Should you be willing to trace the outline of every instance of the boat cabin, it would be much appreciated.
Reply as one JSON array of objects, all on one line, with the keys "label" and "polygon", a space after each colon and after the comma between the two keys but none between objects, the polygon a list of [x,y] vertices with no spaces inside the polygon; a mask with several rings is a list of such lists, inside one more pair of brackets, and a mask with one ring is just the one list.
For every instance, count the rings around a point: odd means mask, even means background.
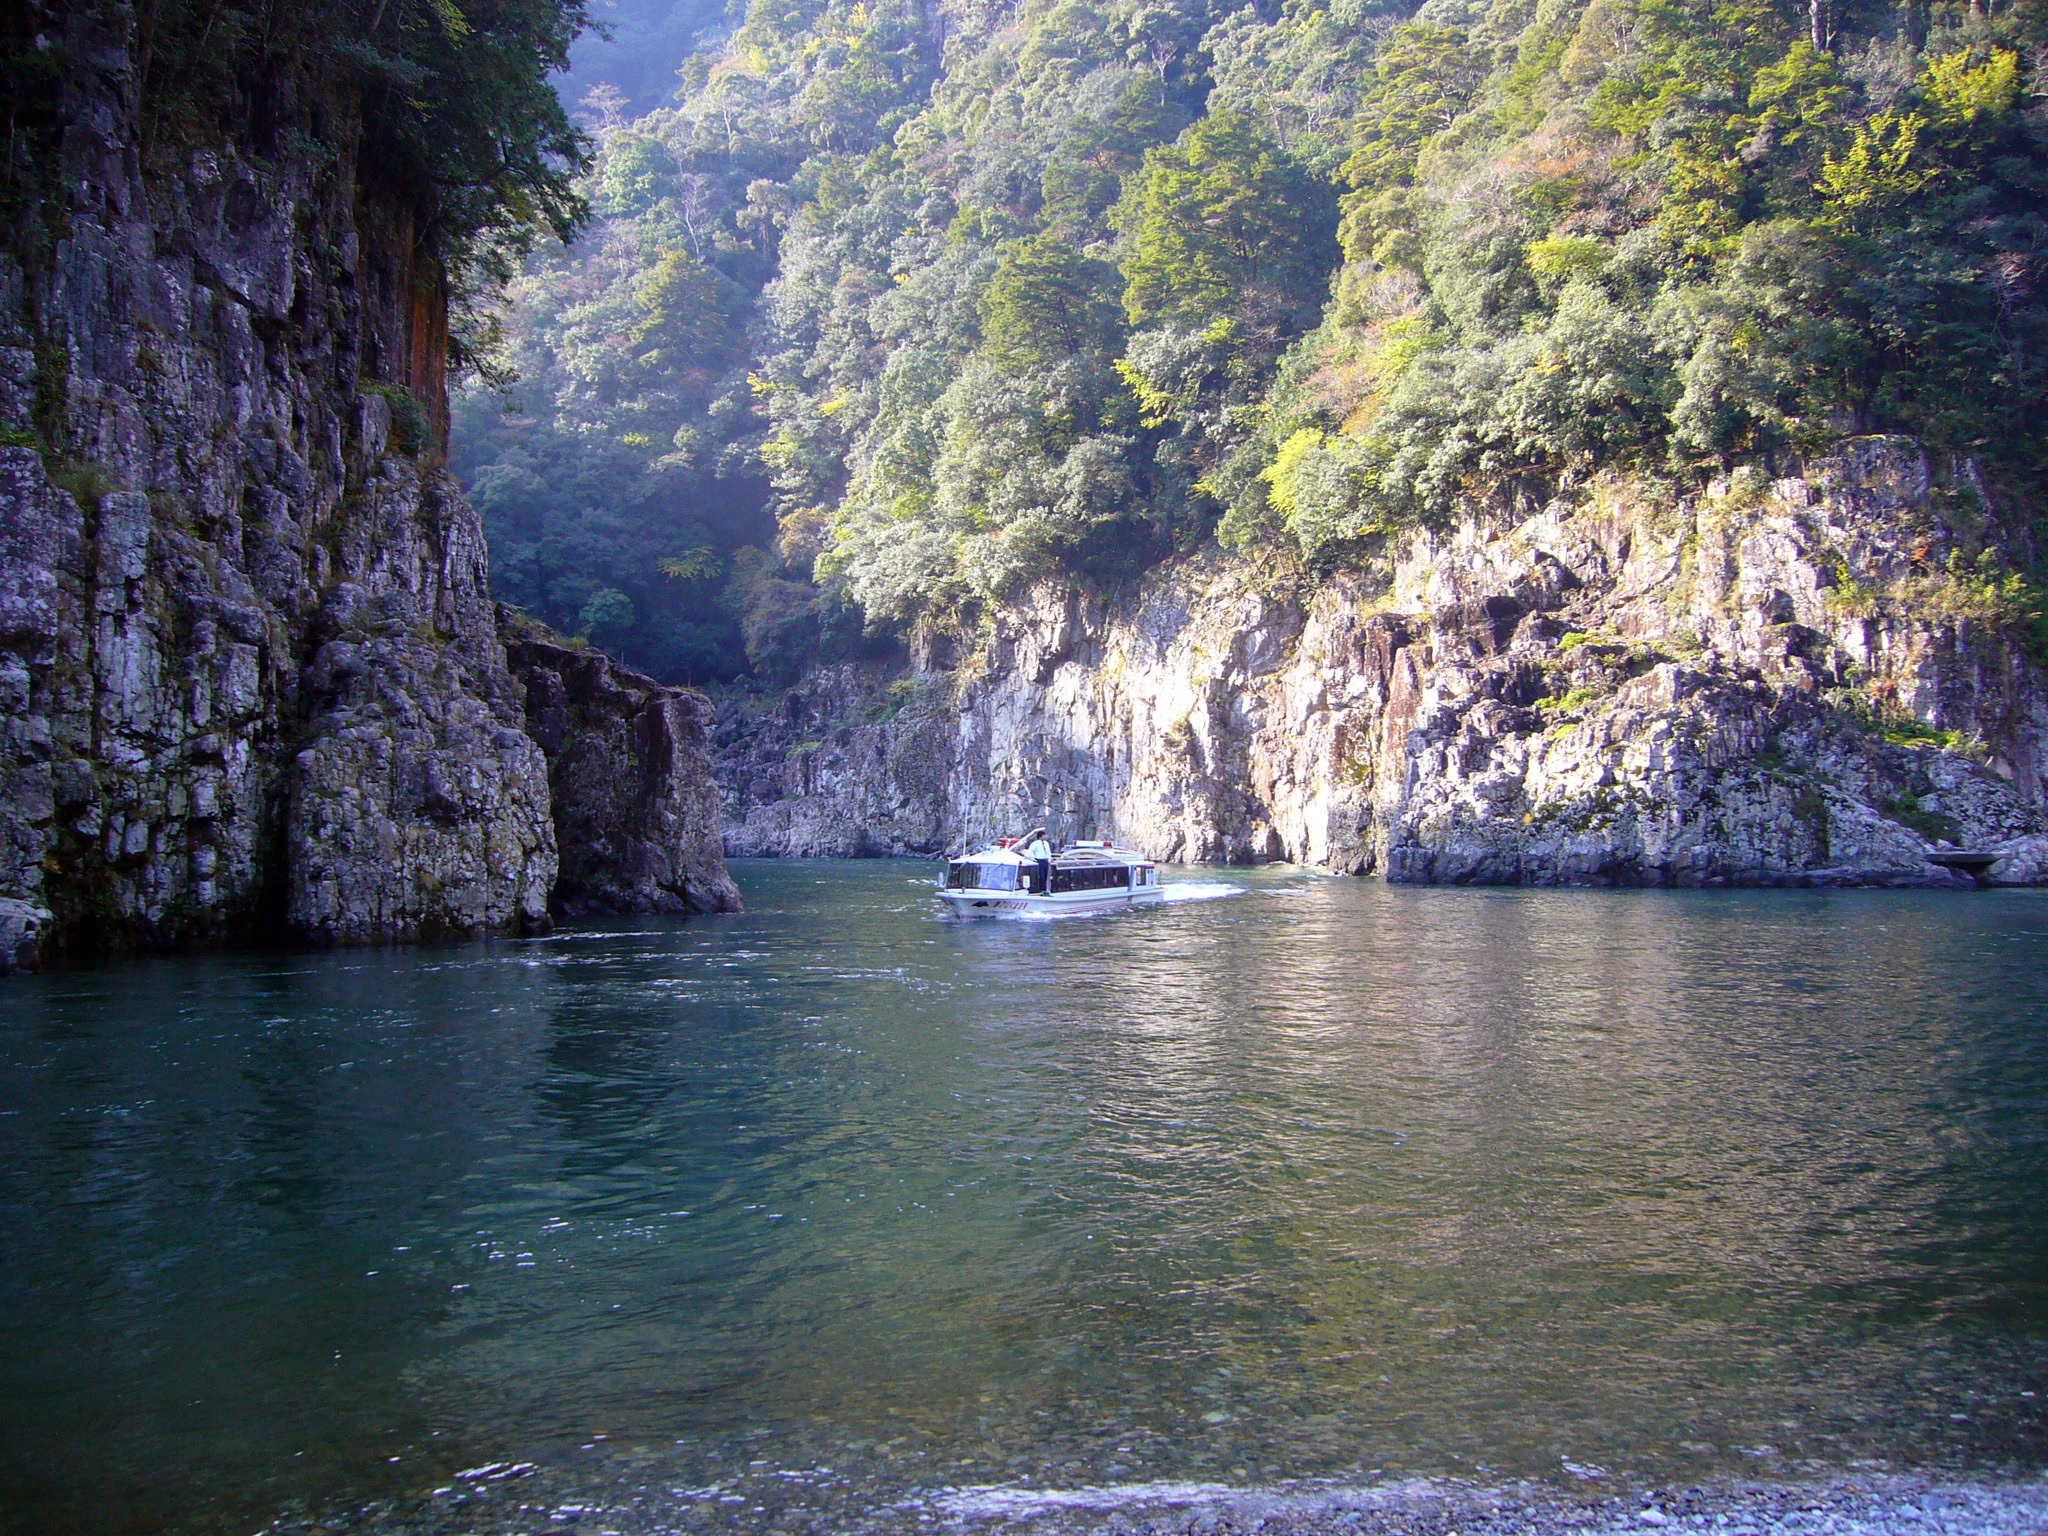
[{"label": "boat cabin", "polygon": [[1107,841],[1087,840],[1074,842],[1043,863],[1020,852],[1032,839],[1003,838],[988,846],[948,862],[942,893],[952,905],[1002,910],[1126,903],[1160,895],[1158,872],[1155,862]]}]

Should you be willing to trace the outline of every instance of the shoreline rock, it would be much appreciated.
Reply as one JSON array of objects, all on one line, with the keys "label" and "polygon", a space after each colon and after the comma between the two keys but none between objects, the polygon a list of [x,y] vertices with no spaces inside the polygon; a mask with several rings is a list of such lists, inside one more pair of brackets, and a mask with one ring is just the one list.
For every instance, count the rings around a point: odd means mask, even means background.
[{"label": "shoreline rock", "polygon": [[724,866],[718,819],[719,803],[705,746],[710,702],[694,690],[661,686],[598,651],[562,643],[525,619],[500,609],[510,667],[525,686],[527,730],[546,757],[559,871],[548,907],[559,918],[601,913],[710,913],[742,910],[740,895]]},{"label": "shoreline rock", "polygon": [[1698,1485],[1633,1485],[1615,1478],[1581,1490],[1538,1481],[1490,1485],[1451,1479],[1415,1478],[1360,1485],[1313,1483],[1237,1489],[1165,1484],[1099,1488],[961,1490],[939,1507],[969,1529],[1003,1528],[1036,1536],[1098,1536],[1113,1530],[1128,1536],[1332,1536],[1436,1536],[1447,1531],[1515,1536],[1642,1536],[1658,1532],[1769,1532],[1781,1536],[2031,1536],[2048,1512],[2048,1481],[1943,1480],[1899,1475],[1852,1475],[1783,1482],[1710,1482]]},{"label": "shoreline rock", "polygon": [[[1069,1485],[1031,1481],[991,1485],[923,1487],[904,1497],[882,1493],[816,1511],[786,1510],[783,1518],[850,1536],[885,1536],[934,1528],[1038,1536],[1471,1536],[1643,1536],[1692,1532],[1747,1536],[2035,1536],[2048,1518],[2048,1481],[2036,1478],[1816,1472],[1803,1479],[1654,1484],[1600,1476],[1579,1486],[1529,1480],[1497,1483],[1420,1476],[1354,1483],[1331,1480],[1244,1487],[1171,1480]],[[648,1485],[645,1470],[627,1488],[525,1462],[479,1468],[487,1475],[424,1498],[270,1522],[262,1536],[300,1536],[313,1530],[445,1536],[524,1529],[534,1508],[558,1505],[624,1536],[670,1532],[702,1508]]]}]

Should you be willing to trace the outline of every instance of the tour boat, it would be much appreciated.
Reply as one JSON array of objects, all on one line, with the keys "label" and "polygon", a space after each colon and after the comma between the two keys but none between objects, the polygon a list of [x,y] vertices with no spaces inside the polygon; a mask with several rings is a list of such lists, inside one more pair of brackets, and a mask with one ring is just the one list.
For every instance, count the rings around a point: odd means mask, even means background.
[{"label": "tour boat", "polygon": [[994,915],[1006,913],[1057,913],[1114,909],[1160,901],[1163,895],[1155,862],[1107,841],[1076,841],[1044,864],[1022,853],[1028,838],[1002,838],[975,852],[949,860],[940,896],[956,915]]}]

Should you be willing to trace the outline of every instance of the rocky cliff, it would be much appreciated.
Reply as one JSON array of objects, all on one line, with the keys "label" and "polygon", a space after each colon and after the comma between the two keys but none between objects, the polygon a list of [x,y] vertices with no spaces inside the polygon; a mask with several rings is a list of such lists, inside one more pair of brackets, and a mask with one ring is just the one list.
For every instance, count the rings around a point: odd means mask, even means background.
[{"label": "rocky cliff", "polygon": [[[562,855],[556,826],[579,821],[550,791],[550,766],[497,630],[480,524],[439,466],[435,442],[447,324],[437,274],[420,271],[406,216],[359,181],[345,125],[326,124],[331,153],[298,152],[278,122],[263,153],[226,131],[180,148],[144,139],[127,9],[90,6],[69,14],[65,72],[35,201],[0,243],[0,851],[0,967],[53,954],[277,936],[344,943],[505,932],[545,922]],[[654,798],[703,795],[687,750],[671,754],[680,770],[649,775],[625,746],[617,778]],[[578,907],[602,902],[604,886],[579,864]],[[687,738],[693,704],[650,704]],[[682,860],[714,888],[715,844]],[[602,692],[618,679],[595,662],[578,676]]]},{"label": "rocky cliff", "polygon": [[2048,873],[2043,811],[2048,719],[2038,595],[1989,556],[2026,536],[1996,513],[1966,465],[1939,474],[1914,443],[1855,439],[1800,474],[1772,481],[1748,471],[1689,496],[1617,480],[1581,488],[1547,507],[1410,536],[1376,569],[1312,583],[1214,555],[1159,572],[1119,598],[1048,585],[994,616],[971,643],[924,646],[909,674],[835,667],[779,698],[729,701],[719,728],[730,853],[926,853],[1045,817],[1064,836],[1115,834],[1167,860],[1291,861],[1423,882],[1626,884],[1953,883],[1926,855],[1944,845],[2001,849],[1995,879],[2032,882]]},{"label": "rocky cliff", "polygon": [[721,857],[720,803],[705,750],[710,702],[694,691],[662,687],[592,650],[565,644],[509,611],[503,617],[510,662],[524,683],[528,729],[547,756],[559,870],[551,904],[566,917],[602,912],[701,913],[738,910],[742,904]]}]

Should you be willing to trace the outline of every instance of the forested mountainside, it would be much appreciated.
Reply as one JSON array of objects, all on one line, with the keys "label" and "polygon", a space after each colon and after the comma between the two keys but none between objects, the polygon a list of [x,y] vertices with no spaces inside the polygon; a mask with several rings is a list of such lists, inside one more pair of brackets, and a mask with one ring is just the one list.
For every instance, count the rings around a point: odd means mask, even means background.
[{"label": "forested mountainside", "polygon": [[1676,501],[1741,465],[1783,475],[1853,437],[1895,433],[1926,448],[1943,506],[1982,506],[1915,591],[2031,646],[2040,627],[2030,528],[2042,487],[2048,143],[2040,86],[2048,8],[2031,3],[1881,4],[1858,0],[1430,0],[1419,9],[1372,0],[988,5],[952,0],[756,0],[726,37],[682,59],[669,103],[635,112],[643,87],[589,95],[591,229],[573,249],[538,254],[514,283],[494,358],[516,381],[463,398],[456,460],[487,520],[502,594],[666,677],[779,677],[914,632],[973,636],[1031,583],[1070,580],[1104,591],[1216,543],[1286,581],[1388,570],[1402,540],[1482,510],[1525,511],[1615,476]]},{"label": "forested mountainside", "polygon": [[580,103],[599,120],[623,114],[638,115],[669,104],[678,84],[678,65],[702,43],[730,31],[725,0],[586,0],[584,11],[589,23],[568,52],[567,68],[554,79],[559,99],[573,106]]},{"label": "forested mountainside", "polygon": [[595,906],[704,910],[736,900],[720,861],[700,696],[664,688],[511,623],[492,604],[481,525],[442,463],[446,370],[472,346],[449,301],[488,292],[541,232],[569,233],[582,214],[572,183],[584,151],[548,80],[584,19],[576,0],[61,3],[32,0],[0,10],[7,130],[0,142],[0,916],[0,971],[59,955],[268,937],[351,943],[508,931]]}]

